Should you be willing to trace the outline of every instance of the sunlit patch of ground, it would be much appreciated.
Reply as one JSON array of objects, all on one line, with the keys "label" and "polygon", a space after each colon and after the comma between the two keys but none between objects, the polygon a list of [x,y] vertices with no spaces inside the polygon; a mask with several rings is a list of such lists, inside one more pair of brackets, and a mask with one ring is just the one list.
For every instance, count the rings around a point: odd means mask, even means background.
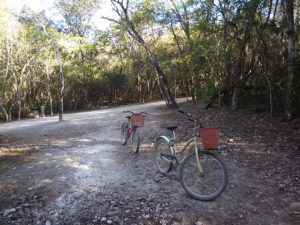
[{"label": "sunlit patch of ground", "polygon": [[18,147],[14,146],[12,147],[0,147],[0,156],[15,156],[20,155],[26,152],[34,151],[39,149],[39,146],[20,146]]}]

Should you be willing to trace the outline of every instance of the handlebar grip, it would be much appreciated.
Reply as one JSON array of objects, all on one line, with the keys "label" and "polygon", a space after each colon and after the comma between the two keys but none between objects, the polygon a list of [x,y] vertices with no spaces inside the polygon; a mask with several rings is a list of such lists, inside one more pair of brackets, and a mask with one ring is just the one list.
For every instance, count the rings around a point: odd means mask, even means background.
[{"label": "handlebar grip", "polygon": [[185,112],[181,110],[178,110],[178,112],[185,114]]}]

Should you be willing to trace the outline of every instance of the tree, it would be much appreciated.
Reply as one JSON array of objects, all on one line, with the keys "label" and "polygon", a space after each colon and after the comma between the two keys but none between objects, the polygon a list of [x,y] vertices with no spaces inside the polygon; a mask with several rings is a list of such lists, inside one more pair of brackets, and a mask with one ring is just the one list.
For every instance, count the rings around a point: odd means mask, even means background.
[{"label": "tree", "polygon": [[117,13],[120,19],[119,21],[110,18],[106,18],[118,24],[125,29],[132,38],[140,44],[144,48],[148,55],[151,62],[155,68],[158,77],[161,90],[164,98],[168,107],[177,107],[177,104],[175,100],[174,96],[171,92],[168,86],[168,81],[164,72],[162,69],[160,64],[155,53],[149,48],[149,46],[142,37],[138,31],[129,14],[129,0],[124,1],[114,0],[110,0],[114,7],[113,10]]},{"label": "tree", "polygon": [[293,86],[294,74],[294,70],[295,64],[294,66],[295,56],[295,36],[294,31],[295,33],[294,24],[294,1],[292,0],[287,0],[285,1],[287,24],[287,28],[288,58],[288,62],[287,60],[288,66],[287,82],[286,89],[286,95],[285,106],[284,117],[286,121],[287,121],[291,120],[292,116],[291,109],[291,104],[293,96],[292,97]]}]

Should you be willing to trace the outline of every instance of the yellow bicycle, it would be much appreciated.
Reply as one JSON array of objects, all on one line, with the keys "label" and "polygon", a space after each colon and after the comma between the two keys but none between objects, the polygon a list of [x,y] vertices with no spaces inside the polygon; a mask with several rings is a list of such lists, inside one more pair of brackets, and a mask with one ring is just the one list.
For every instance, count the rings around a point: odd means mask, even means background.
[{"label": "yellow bicycle", "polygon": [[[179,112],[187,116],[188,120],[194,122],[194,136],[189,140],[187,142],[182,149],[177,148],[175,131],[178,126],[172,125],[162,126],[173,133],[172,137],[166,136],[160,136],[155,143],[155,159],[158,170],[165,175],[169,173],[173,167],[176,169],[180,164],[179,177],[182,185],[187,194],[193,198],[198,200],[207,201],[214,200],[224,192],[228,182],[228,174],[226,166],[222,159],[216,154],[211,151],[218,148],[218,138],[219,134],[217,129],[213,128],[203,128],[202,125],[196,117],[190,113],[180,110]],[[178,155],[183,155],[182,160],[179,159]]]}]

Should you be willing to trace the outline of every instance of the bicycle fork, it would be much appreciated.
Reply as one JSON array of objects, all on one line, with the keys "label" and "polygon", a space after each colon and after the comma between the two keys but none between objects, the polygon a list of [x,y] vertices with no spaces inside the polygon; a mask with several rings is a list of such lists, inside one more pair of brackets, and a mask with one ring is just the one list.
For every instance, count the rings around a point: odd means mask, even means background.
[{"label": "bicycle fork", "polygon": [[203,175],[204,177],[204,171],[203,166],[200,160],[200,156],[197,144],[196,136],[195,138],[195,143],[194,147],[195,145],[195,150],[196,158],[197,166],[202,177]]}]

